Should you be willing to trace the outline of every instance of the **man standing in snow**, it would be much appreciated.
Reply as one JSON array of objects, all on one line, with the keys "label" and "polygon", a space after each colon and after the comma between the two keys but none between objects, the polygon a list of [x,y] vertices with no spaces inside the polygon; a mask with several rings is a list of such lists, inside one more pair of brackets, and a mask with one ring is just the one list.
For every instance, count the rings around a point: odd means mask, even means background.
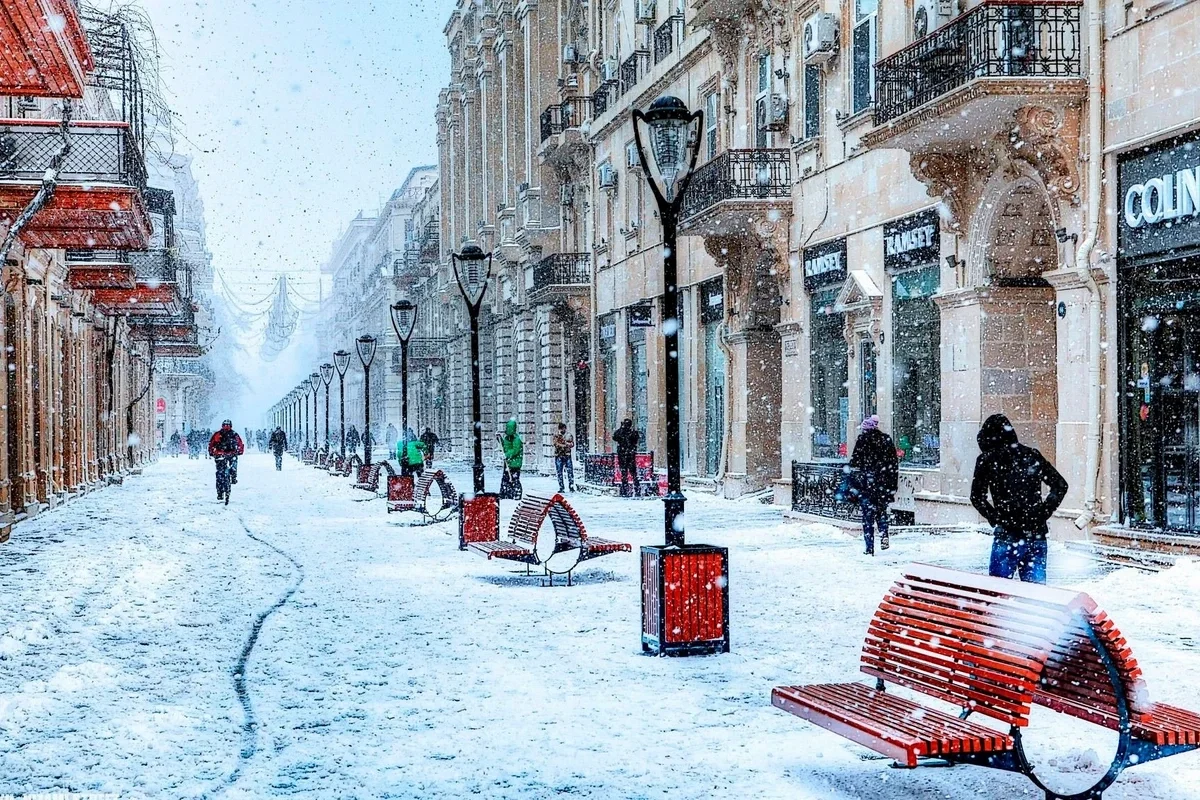
[{"label": "man standing in snow", "polygon": [[625,496],[629,475],[632,474],[635,496],[640,496],[641,492],[640,483],[636,462],[636,458],[640,436],[639,432],[633,428],[633,419],[626,418],[613,436],[617,449],[617,460],[621,478],[621,495]]},{"label": "man standing in snow", "polygon": [[268,442],[269,449],[274,454],[277,471],[281,471],[282,465],[282,457],[287,448],[287,439],[282,427],[278,427],[272,433]]},{"label": "man standing in snow", "polygon": [[[990,560],[989,575],[1011,579],[1016,573],[1022,581],[1046,583],[1048,520],[1064,499],[1069,485],[1058,471],[1035,449],[1020,444],[1011,422],[1003,414],[993,414],[983,424],[977,436],[981,453],[977,460],[970,494],[972,504],[993,528],[994,541]],[[1043,483],[1048,487],[1048,495],[1042,496]]]},{"label": "man standing in snow", "polygon": [[570,491],[575,492],[573,461],[574,437],[567,434],[567,424],[559,422],[557,433],[553,436],[552,443],[554,451],[556,473],[558,481],[558,490],[561,494],[564,490],[564,469],[568,476]]},{"label": "man standing in snow", "polygon": [[435,447],[440,441],[438,437],[428,425],[425,431],[420,438],[425,447],[425,463],[427,467],[432,467]]},{"label": "man standing in snow", "polygon": [[889,529],[888,506],[894,499],[898,484],[898,461],[895,445],[890,437],[879,429],[879,417],[872,414],[861,422],[861,432],[856,441],[849,464],[852,479],[859,494],[858,499],[861,511],[866,555],[875,555],[874,528],[878,525],[881,550],[889,549]]}]

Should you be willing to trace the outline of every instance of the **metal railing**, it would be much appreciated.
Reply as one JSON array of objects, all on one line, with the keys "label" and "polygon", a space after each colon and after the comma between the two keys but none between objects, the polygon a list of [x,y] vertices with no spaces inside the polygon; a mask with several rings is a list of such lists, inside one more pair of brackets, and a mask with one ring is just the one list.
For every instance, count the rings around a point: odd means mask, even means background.
[{"label": "metal railing", "polygon": [[809,463],[793,461],[791,466],[792,470],[792,511],[843,520],[861,521],[861,511],[858,505],[837,499],[837,492],[847,468],[845,464],[833,463]]},{"label": "metal railing", "polygon": [[215,374],[209,365],[203,361],[186,358],[163,357],[155,359],[155,373],[161,376],[176,375],[195,375],[215,384]]},{"label": "metal railing", "polygon": [[429,337],[414,337],[409,344],[409,357],[410,365],[430,363],[441,363],[446,358],[449,342],[449,338]]},{"label": "metal railing", "polygon": [[593,119],[598,118],[606,112],[616,86],[613,82],[609,81],[601,84],[599,88],[591,95],[592,99]]},{"label": "metal railing", "polygon": [[65,253],[65,260],[68,266],[82,266],[119,264],[126,265],[130,263],[130,256],[129,251],[105,250],[67,249]]},{"label": "metal railing", "polygon": [[682,14],[676,14],[669,17],[655,29],[653,36],[653,56],[654,64],[657,65],[671,54],[677,46],[682,44],[684,28],[684,18]]},{"label": "metal railing", "polygon": [[637,50],[620,64],[618,75],[618,95],[622,95],[631,90],[648,71],[651,53],[647,50]]},{"label": "metal railing", "polygon": [[426,225],[423,235],[418,239],[419,253],[419,259],[423,262],[430,263],[437,262],[440,257],[440,220],[432,220]]},{"label": "metal railing", "polygon": [[129,262],[133,268],[136,279],[140,282],[157,284],[168,283],[176,283],[179,278],[178,262],[170,251],[163,249],[145,251],[137,251],[129,253]]},{"label": "metal railing", "polygon": [[973,80],[986,77],[1077,78],[1081,76],[1080,3],[1075,0],[1064,2],[984,2],[920,40],[877,63],[875,71],[876,89],[875,124],[880,125],[918,108],[944,94]]},{"label": "metal railing", "polygon": [[567,98],[560,103],[549,106],[542,112],[540,120],[541,138],[543,142],[553,135],[560,134],[569,129],[579,127],[586,119],[590,118],[594,98],[590,95],[585,95]]},{"label": "metal railing", "polygon": [[557,287],[589,287],[591,282],[591,253],[557,253],[545,257],[533,266],[532,283],[529,293],[531,298],[541,295]]},{"label": "metal railing", "polygon": [[791,195],[790,155],[787,149],[753,149],[749,150],[727,150],[697,169],[684,195],[682,215],[685,218],[705,210],[720,202],[729,200],[785,198]]},{"label": "metal railing", "polygon": [[[71,150],[64,162],[58,178],[60,183],[115,183],[144,189],[147,181],[145,162],[127,124],[108,122],[74,122],[69,127]],[[59,122],[51,120],[0,120],[0,179],[39,181],[61,147]]]}]

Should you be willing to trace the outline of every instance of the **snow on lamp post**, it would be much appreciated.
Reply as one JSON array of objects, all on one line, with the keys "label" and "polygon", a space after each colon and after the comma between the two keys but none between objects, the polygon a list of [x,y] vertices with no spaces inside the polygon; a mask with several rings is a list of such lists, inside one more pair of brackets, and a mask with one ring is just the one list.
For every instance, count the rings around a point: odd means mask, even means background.
[{"label": "snow on lamp post", "polygon": [[[324,443],[327,456],[330,447],[329,434],[330,385],[334,371],[334,366],[329,363],[324,363],[319,368],[320,374],[326,390],[325,415],[325,432]],[[332,462],[327,459],[327,464]]]},{"label": "snow on lamp post", "polygon": [[417,308],[415,304],[407,300],[400,300],[390,306],[393,327],[400,342],[401,350],[402,429],[401,436],[407,436],[408,426],[408,346],[415,327],[417,316]]},{"label": "snow on lamp post", "polygon": [[357,351],[364,370],[364,464],[370,467],[373,443],[370,426],[370,367],[374,357],[377,345],[376,337],[369,335],[362,335],[356,341]]},{"label": "snow on lamp post", "polygon": [[338,350],[333,355],[335,368],[339,376],[340,428],[340,455],[344,460],[345,456],[345,419],[344,396],[344,378],[349,366],[350,352],[343,350]]},{"label": "snow on lamp post", "polygon": [[[317,450],[317,433],[319,428],[318,423],[318,408],[319,390],[322,382],[320,372],[314,372],[309,375],[309,380],[312,390],[313,403],[312,404],[312,422],[313,428],[312,445],[313,451]],[[314,464],[317,462],[314,454]]]},{"label": "snow on lamp post", "polygon": [[667,493],[664,499],[664,546],[642,546],[642,650],[658,654],[688,655],[728,651],[728,553],[726,548],[685,544],[685,498],[681,490],[681,441],[679,411],[679,337],[677,258],[677,229],[682,203],[698,157],[703,120],[702,110],[691,112],[680,98],[665,96],[655,100],[645,112],[633,109],[634,135],[640,162],[658,207],[663,233],[662,253],[663,261],[662,328],[665,355],[664,396],[666,407]]},{"label": "snow on lamp post", "polygon": [[482,452],[481,397],[479,357],[479,314],[490,275],[492,253],[485,253],[476,244],[466,244],[460,253],[451,253],[455,277],[467,307],[470,326],[470,346],[472,389],[473,463],[473,495],[460,497],[459,547],[464,550],[469,542],[498,539],[499,529],[499,495],[486,493]]}]

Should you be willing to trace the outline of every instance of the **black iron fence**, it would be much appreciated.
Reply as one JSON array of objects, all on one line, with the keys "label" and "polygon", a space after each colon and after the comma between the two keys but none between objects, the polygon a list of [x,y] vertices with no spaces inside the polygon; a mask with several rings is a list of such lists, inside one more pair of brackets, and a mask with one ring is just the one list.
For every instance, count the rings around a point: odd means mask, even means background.
[{"label": "black iron fence", "polygon": [[179,269],[177,260],[169,250],[160,249],[156,250],[131,252],[129,256],[129,263],[133,268],[136,279],[140,282],[155,284],[168,283],[176,283],[179,278]]},{"label": "black iron fence", "polygon": [[549,106],[542,112],[540,120],[541,134],[541,140],[544,141],[551,136],[560,134],[569,129],[579,127],[584,121],[592,116],[593,95],[585,95],[568,98],[557,104]]},{"label": "black iron fence", "polygon": [[877,126],[899,117],[974,79],[988,77],[1077,78],[1081,76],[1080,3],[1075,0],[1064,2],[984,2],[920,40],[877,63],[875,72],[877,92],[874,121]]},{"label": "black iron fence", "polygon": [[655,29],[653,36],[653,55],[654,65],[658,64],[668,57],[682,43],[684,28],[684,18],[682,14],[676,14],[669,17]]},{"label": "black iron fence", "polygon": [[[127,126],[121,123],[73,122],[69,129],[71,149],[62,166],[58,181],[66,183],[112,183],[145,188],[147,176],[143,156]],[[58,122],[31,120],[2,120],[0,124],[0,179],[39,181],[63,145]]]},{"label": "black iron fence", "polygon": [[837,499],[837,491],[847,468],[845,464],[835,463],[813,463],[793,461],[791,466],[792,470],[792,511],[843,520],[861,521],[861,511],[857,504],[843,501]]},{"label": "black iron fence", "polygon": [[558,253],[547,256],[533,266],[532,284],[529,293],[532,298],[547,292],[557,287],[590,286],[591,278],[591,253]]},{"label": "black iron fence", "polygon": [[615,88],[615,84],[611,82],[604,82],[600,86],[592,95],[593,119],[597,118],[602,115],[607,111],[611,94]]},{"label": "black iron fence", "polygon": [[790,154],[786,149],[755,149],[751,150],[727,150],[697,169],[689,185],[683,201],[683,214],[685,218],[705,210],[720,202],[727,200],[785,198],[791,195]]},{"label": "black iron fence", "polygon": [[637,83],[649,70],[651,53],[647,50],[637,50],[621,63],[618,73],[618,95],[622,95],[631,90]]}]

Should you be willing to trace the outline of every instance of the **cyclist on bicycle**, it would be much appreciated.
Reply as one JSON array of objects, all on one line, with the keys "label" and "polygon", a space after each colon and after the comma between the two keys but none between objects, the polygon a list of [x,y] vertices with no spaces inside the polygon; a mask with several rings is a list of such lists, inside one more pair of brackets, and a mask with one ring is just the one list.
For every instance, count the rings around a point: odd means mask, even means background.
[{"label": "cyclist on bicycle", "polygon": [[225,499],[226,490],[222,483],[222,470],[227,471],[230,484],[237,484],[237,457],[244,453],[244,444],[242,438],[233,428],[231,420],[226,419],[222,423],[221,429],[216,432],[209,441],[208,453],[216,460],[218,500]]}]

